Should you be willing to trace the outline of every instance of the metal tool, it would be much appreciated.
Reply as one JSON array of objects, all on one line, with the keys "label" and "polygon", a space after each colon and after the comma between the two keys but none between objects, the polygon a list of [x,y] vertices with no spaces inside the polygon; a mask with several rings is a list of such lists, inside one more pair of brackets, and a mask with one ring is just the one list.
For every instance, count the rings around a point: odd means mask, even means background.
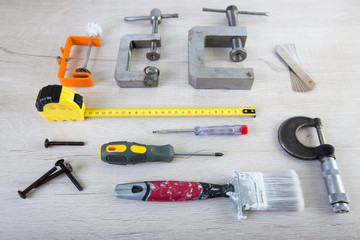
[{"label": "metal tool", "polygon": [[47,139],[45,139],[44,143],[44,147],[47,148],[50,146],[58,145],[75,146],[81,146],[85,145],[85,142],[66,141],[50,141]]},{"label": "metal tool", "polygon": [[79,182],[77,180],[71,173],[73,170],[71,165],[67,161],[66,164],[64,159],[59,159],[55,164],[56,167],[60,167],[60,170],[57,171],[48,176],[47,178],[40,182],[39,183],[37,187],[36,185],[36,188],[42,185],[59,176],[65,173],[67,176],[79,191],[82,191],[83,189],[83,188]]},{"label": "metal tool", "polygon": [[183,129],[165,130],[161,130],[153,131],[153,133],[165,134],[170,133],[176,133],[193,132],[196,136],[199,135],[244,135],[248,133],[248,130],[247,125],[236,125],[228,126],[230,125],[226,125],[224,126],[213,126],[201,127],[197,126],[193,129]]},{"label": "metal tool", "polygon": [[[91,23],[89,22],[86,27],[86,31],[89,36],[91,37],[98,38],[101,36],[102,32],[102,30],[100,26],[94,23]],[[83,67],[76,69],[76,72],[83,72],[91,74],[90,70],[87,69],[87,66],[91,50],[93,42],[91,41],[89,41],[88,45],[87,54],[86,54],[84,62]]]},{"label": "metal tool", "polygon": [[130,72],[129,67],[131,59],[132,51],[135,48],[150,48],[146,55],[147,59],[154,61],[160,59],[160,54],[157,49],[157,47],[161,47],[161,42],[160,35],[158,32],[158,27],[162,20],[168,18],[177,18],[179,14],[162,14],[160,10],[156,8],[151,11],[149,16],[131,17],[125,17],[124,21],[132,21],[149,20],[152,25],[152,34],[128,34],[121,38],[115,74],[115,78],[116,82],[119,87],[130,88],[157,87],[158,85],[160,70],[153,66],[146,67],[143,72]]},{"label": "metal tool", "polygon": [[[152,25],[152,34],[157,34],[158,32],[158,27],[160,23],[161,25],[162,19],[171,18],[178,18],[178,14],[177,13],[173,14],[162,14],[160,10],[156,8],[155,8],[153,9],[152,9],[149,16],[128,17],[124,18],[125,21],[136,21],[149,20]],[[157,50],[157,42],[155,41],[151,41],[151,44],[150,49],[147,53],[146,56],[148,60],[155,61],[159,59],[160,59],[160,54]]]},{"label": "metal tool", "polygon": [[37,180],[24,190],[23,191],[19,190],[18,191],[19,196],[24,199],[26,199],[26,194],[30,192],[33,189],[40,185],[42,181],[43,181],[54,172],[55,172],[57,168],[55,167],[53,167],[47,172],[43,175]]},{"label": "metal tool", "polygon": [[[268,16],[268,13],[264,12],[256,12],[240,11],[239,12],[237,7],[233,5],[231,5],[226,8],[226,10],[219,9],[203,8],[203,11],[210,12],[226,13],[226,14],[228,21],[228,25],[232,27],[236,27],[239,26],[238,23],[238,14],[256,15],[261,16]],[[242,41],[240,37],[235,37],[231,39],[231,41],[232,49],[229,54],[230,59],[235,62],[240,62],[246,59],[247,55],[246,51],[243,47]]]},{"label": "metal tool", "polygon": [[[55,163],[55,167],[51,168],[51,169],[23,191],[18,191],[19,196],[24,199],[26,199],[26,194],[32,190],[32,189],[37,188],[51,180],[58,176],[59,176],[64,173],[65,173],[78,189],[80,191],[84,190],[83,189],[79,182],[76,179],[71,173],[72,169],[71,165],[68,163],[64,164],[64,159],[60,159]],[[59,168],[60,166],[60,170],[56,171],[58,166]]]},{"label": "metal tool", "polygon": [[83,188],[79,182],[77,180],[71,173],[72,169],[70,165],[71,171],[68,169],[67,165],[64,164],[64,160],[62,159],[58,161],[55,165],[60,167],[70,180],[80,192],[81,190],[82,192]]},{"label": "metal tool", "polygon": [[65,173],[66,171],[71,173],[73,170],[71,165],[67,161],[65,164],[64,159],[59,159],[55,164],[55,166],[59,166],[60,164],[64,164],[65,166],[65,168],[61,168],[61,169],[52,174],[41,182],[40,183],[37,187],[41,186],[42,185],[59,176]]},{"label": "metal tool", "polygon": [[282,44],[284,45],[279,45],[276,47],[276,51],[278,54],[284,61],[289,67],[290,73],[291,82],[293,91],[300,92],[306,92],[310,91],[315,87],[315,83],[311,77],[304,69],[300,64],[299,59],[298,60],[296,49],[294,44]]},{"label": "metal tool", "polygon": [[[93,81],[92,78],[91,73],[87,68],[87,64],[91,49],[92,46],[100,47],[101,45],[99,36],[100,37],[102,30],[97,24],[93,23],[89,23],[87,30],[89,37],[79,36],[69,36],[66,41],[65,48],[61,47],[60,50],[62,54],[62,57],[58,56],[57,61],[59,65],[58,78],[60,82],[63,86],[74,87],[88,87],[93,85]],[[88,48],[84,63],[83,68],[79,68],[74,72],[71,73],[72,77],[67,79],[65,76],[67,68],[67,64],[70,58],[70,53],[72,46],[88,46]]]},{"label": "metal tool", "polygon": [[188,47],[189,67],[189,84],[198,89],[242,89],[247,90],[251,89],[254,79],[254,74],[252,68],[210,68],[205,65],[205,52],[204,47],[213,47],[232,48],[229,55],[230,59],[235,62],[240,62],[246,59],[247,53],[245,49],[244,49],[247,36],[246,29],[247,28],[238,26],[237,14],[245,14],[267,16],[267,13],[239,11],[236,6],[232,5],[225,10],[203,8],[203,11],[219,12],[226,13],[229,25],[228,27],[214,26],[197,26],[192,28],[189,32],[189,43]]},{"label": "metal tool", "polygon": [[238,215],[238,219],[243,220],[247,217],[243,215],[243,211],[295,211],[304,209],[304,202],[299,180],[295,171],[288,171],[269,173],[253,172],[245,173],[239,173],[235,171],[233,175],[233,179],[228,183],[223,185],[199,182],[177,181],[149,181],[120,184],[115,187],[115,196],[118,198],[147,201],[177,201],[200,200],[219,197],[229,198],[234,202]]},{"label": "metal tool", "polygon": [[256,116],[255,107],[199,107],[177,108],[85,108],[83,97],[70,88],[58,85],[49,85],[40,90],[36,100],[35,106],[42,116],[49,121],[63,121],[84,120],[85,117],[173,117],[196,116]]},{"label": "metal tool", "polygon": [[102,145],[99,152],[101,160],[110,164],[116,164],[120,165],[135,164],[145,162],[171,162],[175,156],[223,156],[223,153],[218,152],[212,153],[175,153],[174,148],[170,145],[146,145],[133,142],[121,141],[112,142]]},{"label": "metal tool", "polygon": [[[349,212],[349,201],[341,178],[341,174],[338,168],[334,153],[335,150],[333,146],[326,143],[322,130],[322,126],[320,118],[294,117],[283,122],[278,131],[278,136],[280,144],[284,150],[294,157],[304,160],[320,160],[323,176],[327,190],[330,203],[332,206],[335,213],[344,213]],[[302,144],[297,137],[297,132],[303,127],[316,127],[317,132],[320,143],[320,145],[316,147],[309,147]]]},{"label": "metal tool", "polygon": [[[235,12],[231,11],[231,15],[235,13],[238,14],[252,15],[263,16],[269,16],[269,13],[267,12],[262,12],[244,11],[238,11],[237,7],[233,5],[230,5],[226,10],[220,9],[204,8],[201,10],[209,12],[214,12],[230,14],[228,11],[229,10],[236,10]],[[230,23],[229,24],[230,26]]]}]

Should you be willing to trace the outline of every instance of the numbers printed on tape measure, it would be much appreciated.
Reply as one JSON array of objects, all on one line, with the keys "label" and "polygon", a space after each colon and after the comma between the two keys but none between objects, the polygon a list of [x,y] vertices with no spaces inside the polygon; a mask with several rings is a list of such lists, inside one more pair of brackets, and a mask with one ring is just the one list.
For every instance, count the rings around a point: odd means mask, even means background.
[{"label": "numbers printed on tape measure", "polygon": [[255,107],[206,107],[204,108],[126,108],[122,109],[116,108],[89,108],[85,109],[85,117],[162,117],[185,116],[256,116]]},{"label": "numbers printed on tape measure", "polygon": [[82,96],[78,94],[73,90],[64,86],[56,85],[50,85],[40,89],[36,103],[37,109],[43,117],[49,121],[72,121],[77,120],[82,121],[86,117],[177,117],[200,116],[256,116],[255,107],[204,107],[172,108],[85,108]]}]

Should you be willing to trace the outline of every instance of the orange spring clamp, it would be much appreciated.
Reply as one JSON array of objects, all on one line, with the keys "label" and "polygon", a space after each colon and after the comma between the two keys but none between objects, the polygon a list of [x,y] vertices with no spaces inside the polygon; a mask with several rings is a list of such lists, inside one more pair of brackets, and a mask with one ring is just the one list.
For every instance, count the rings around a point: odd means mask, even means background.
[{"label": "orange spring clamp", "polygon": [[63,86],[72,87],[88,87],[93,85],[93,82],[90,71],[86,72],[71,72],[72,78],[65,78],[65,74],[67,67],[67,63],[69,59],[70,55],[71,47],[75,45],[88,46],[90,41],[92,42],[92,46],[101,47],[100,39],[97,37],[73,36],[69,36],[66,41],[65,48],[59,47],[63,57],[57,57],[57,61],[59,65],[58,78],[60,82]]}]

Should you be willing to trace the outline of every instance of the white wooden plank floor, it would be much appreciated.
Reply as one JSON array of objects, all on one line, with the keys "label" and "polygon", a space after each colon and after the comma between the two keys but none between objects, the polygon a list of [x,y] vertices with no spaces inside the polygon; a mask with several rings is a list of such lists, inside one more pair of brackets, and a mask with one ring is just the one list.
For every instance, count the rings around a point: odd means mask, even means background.
[{"label": "white wooden plank floor", "polygon": [[[359,155],[360,55],[360,4],[358,0],[278,1],[251,0],[237,1],[147,1],[143,0],[105,1],[42,1],[0,0],[0,147],[1,151],[0,162],[0,239],[274,239],[358,239],[360,231]],[[47,122],[36,110],[34,105],[39,89],[50,84],[59,84],[57,77],[58,66],[56,59],[68,36],[86,35],[84,27],[89,22],[96,22],[103,28],[102,47],[92,49],[88,67],[93,72],[94,86],[87,88],[73,88],[83,96],[87,107],[139,107],[256,106],[257,118],[235,117],[89,119],[79,122]],[[171,203],[141,202],[116,199],[113,194],[115,184],[148,180],[187,180],[227,184],[234,170],[266,172],[295,169],[301,180],[306,206],[302,212],[250,212],[246,221],[238,221],[232,202],[227,199]],[[256,76],[252,90],[195,90],[188,83],[187,60],[187,31],[194,26],[222,26],[228,24],[224,14],[201,12],[202,7],[223,8],[234,3],[241,10],[270,12],[270,17],[239,16],[239,24],[247,27],[248,36],[246,46],[248,57],[243,63],[230,63],[227,50],[206,50],[207,64],[211,66],[252,67]],[[298,116],[321,117],[327,142],[335,146],[338,163],[349,198],[351,211],[340,215],[334,214],[328,202],[319,162],[297,160],[283,151],[277,140],[277,129],[286,118]],[[149,89],[121,89],[115,84],[114,73],[120,39],[123,35],[133,33],[151,33],[149,22],[124,22],[122,17],[145,15],[154,7],[160,8],[163,13],[179,13],[179,19],[164,19],[159,28],[162,37],[161,58],[157,63],[148,62],[144,56],[146,51],[136,51],[130,70],[140,70],[152,63],[161,69],[159,88]],[[222,158],[200,157],[177,158],[171,163],[152,163],[129,166],[109,165],[99,160],[98,150],[103,143],[124,140],[150,144],[172,144],[177,151],[220,151],[226,153]],[[317,84],[314,90],[308,93],[294,93],[291,88],[288,69],[274,52],[276,44],[295,42],[301,63],[313,77]],[[85,188],[80,193],[64,175],[33,191],[26,200],[19,198],[17,190],[22,190],[48,170],[60,157],[72,164],[75,175]],[[153,135],[152,130],[228,124],[248,124],[249,134],[241,137],[213,136],[195,136],[191,134]],[[42,144],[45,138],[53,140],[81,140],[87,143],[82,147],[70,147],[62,146],[45,149]],[[81,65],[86,48],[79,48],[73,54],[68,68],[74,69]],[[304,134],[308,141],[314,141],[316,136]]]}]

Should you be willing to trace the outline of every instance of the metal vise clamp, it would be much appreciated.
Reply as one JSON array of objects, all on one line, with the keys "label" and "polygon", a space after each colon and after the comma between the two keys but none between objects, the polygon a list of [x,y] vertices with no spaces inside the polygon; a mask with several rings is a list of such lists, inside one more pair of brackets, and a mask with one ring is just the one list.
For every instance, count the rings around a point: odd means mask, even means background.
[{"label": "metal vise clamp", "polygon": [[121,38],[115,73],[115,80],[119,87],[130,88],[157,87],[160,73],[159,69],[153,66],[146,67],[143,72],[139,71],[135,72],[130,72],[129,67],[131,59],[132,51],[135,48],[150,48],[146,55],[147,59],[153,61],[160,59],[160,54],[156,48],[161,46],[160,34],[158,32],[158,26],[164,18],[177,18],[179,14],[162,14],[159,9],[154,8],[151,12],[149,16],[129,17],[124,18],[125,21],[130,21],[149,20],[152,25],[152,34],[130,34],[126,35]]},{"label": "metal vise clamp", "polygon": [[254,76],[252,68],[210,68],[205,65],[205,52],[204,47],[213,47],[232,48],[229,55],[230,59],[235,62],[240,62],[246,59],[247,53],[244,48],[247,36],[246,29],[245,27],[238,26],[238,14],[246,14],[267,16],[268,13],[239,11],[236,6],[231,5],[225,10],[203,8],[203,11],[219,12],[226,13],[229,26],[197,26],[190,29],[189,34],[188,55],[189,61],[189,84],[198,89],[242,89],[246,90],[251,89],[254,80]]}]

